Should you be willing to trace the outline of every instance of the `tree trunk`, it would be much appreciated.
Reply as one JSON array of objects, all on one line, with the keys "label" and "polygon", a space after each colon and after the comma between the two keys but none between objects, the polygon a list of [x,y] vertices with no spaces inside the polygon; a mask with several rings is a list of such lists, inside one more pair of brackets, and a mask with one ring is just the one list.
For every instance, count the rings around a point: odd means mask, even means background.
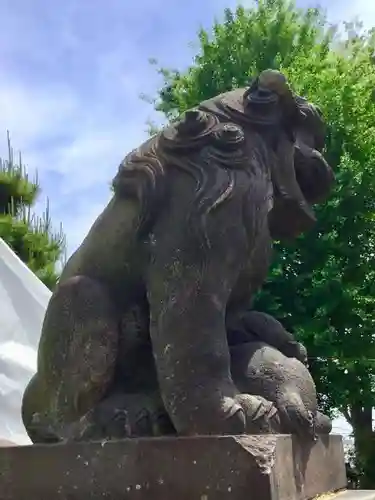
[{"label": "tree trunk", "polygon": [[355,444],[357,467],[362,471],[363,475],[361,476],[360,483],[361,488],[366,489],[375,488],[375,434],[372,428],[372,407],[363,407],[353,405],[350,410],[351,418],[351,422],[353,429]]}]

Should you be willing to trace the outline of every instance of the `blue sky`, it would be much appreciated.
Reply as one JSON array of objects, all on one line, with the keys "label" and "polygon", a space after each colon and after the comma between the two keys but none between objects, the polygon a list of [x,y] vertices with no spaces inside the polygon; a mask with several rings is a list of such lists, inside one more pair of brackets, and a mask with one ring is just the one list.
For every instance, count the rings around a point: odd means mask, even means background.
[{"label": "blue sky", "polygon": [[[133,3],[125,0],[66,0],[57,3],[46,0],[1,0],[0,5],[0,18],[2,22],[0,33],[0,153],[4,157],[6,149],[6,129],[10,129],[13,147],[21,150],[30,171],[38,169],[42,193],[37,207],[40,211],[49,197],[52,219],[55,226],[62,222],[68,243],[68,255],[76,248],[110,196],[109,184],[120,161],[126,153],[146,138],[146,120],[155,117],[152,106],[138,99],[141,92],[153,95],[160,84],[160,79],[148,62],[149,57],[156,57],[163,66],[185,68],[191,61],[195,51],[190,44],[196,40],[196,33],[201,25],[209,28],[214,18],[222,14],[224,7],[235,7],[237,0],[191,0],[185,3],[174,0],[139,0]],[[332,23],[358,15],[370,26],[375,23],[375,7],[367,0],[360,0],[355,3],[347,0],[326,0],[320,3],[327,11]],[[315,2],[300,0],[299,6],[315,6]]]}]

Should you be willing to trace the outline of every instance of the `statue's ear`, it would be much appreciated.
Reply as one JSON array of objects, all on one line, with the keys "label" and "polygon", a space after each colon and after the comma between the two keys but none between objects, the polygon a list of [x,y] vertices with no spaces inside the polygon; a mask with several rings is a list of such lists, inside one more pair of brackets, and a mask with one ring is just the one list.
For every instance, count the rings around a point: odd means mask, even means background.
[{"label": "statue's ear", "polygon": [[281,119],[280,102],[279,96],[274,91],[259,87],[259,79],[257,78],[252,82],[250,86],[245,92],[243,98],[243,105],[246,117],[253,125],[273,126],[279,124]]},{"label": "statue's ear", "polygon": [[285,76],[280,71],[268,69],[260,73],[259,77],[253,80],[244,95],[244,107],[246,114],[253,115],[254,118],[252,122],[262,124],[282,125],[284,129],[294,125],[294,122],[297,122],[300,111],[295,98],[295,94],[293,93]]}]

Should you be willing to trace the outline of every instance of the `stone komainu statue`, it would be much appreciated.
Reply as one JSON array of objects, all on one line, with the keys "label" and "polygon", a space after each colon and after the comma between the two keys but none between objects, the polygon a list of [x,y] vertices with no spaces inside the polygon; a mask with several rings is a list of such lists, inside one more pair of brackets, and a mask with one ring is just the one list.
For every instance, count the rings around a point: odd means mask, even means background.
[{"label": "stone komainu statue", "polygon": [[312,205],[325,200],[333,183],[333,173],[321,154],[325,133],[320,111],[304,99],[294,94],[282,73],[269,70],[262,73],[248,88],[231,91],[202,103],[128,155],[122,163],[113,182],[114,195],[78,249],[68,261],[46,311],[39,348],[37,373],[25,390],[22,419],[33,442],[137,436],[280,432],[314,436],[316,432],[331,432],[330,421],[317,411],[315,386],[306,366],[306,350],[270,316],[251,310],[252,298],[267,277],[273,239],[293,238],[310,228],[315,221]]}]

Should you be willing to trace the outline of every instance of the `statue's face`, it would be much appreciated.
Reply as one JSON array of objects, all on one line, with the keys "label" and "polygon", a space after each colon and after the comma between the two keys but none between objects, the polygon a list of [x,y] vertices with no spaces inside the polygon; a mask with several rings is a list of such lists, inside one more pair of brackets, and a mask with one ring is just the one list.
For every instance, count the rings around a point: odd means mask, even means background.
[{"label": "statue's face", "polygon": [[[270,153],[269,164],[271,174],[273,193],[273,205],[269,214],[269,227],[271,235],[274,239],[289,239],[297,236],[311,228],[316,221],[312,207],[315,203],[321,202],[328,196],[333,183],[334,177],[331,169],[321,154],[325,138],[325,127],[320,111],[310,103],[292,93],[283,76],[279,72],[266,71],[246,89],[238,89],[201,104],[199,109],[185,113],[184,118],[164,131],[162,140],[165,151],[172,151],[175,156],[173,162],[178,162],[182,154],[193,151],[200,153],[201,149],[210,144],[221,151],[216,159],[223,168],[235,169],[238,158],[231,152],[243,142],[251,144],[254,130],[263,137]],[[238,167],[241,168],[243,159],[240,154]],[[220,118],[225,120],[226,124],[220,123]]]},{"label": "statue's face", "polygon": [[276,239],[287,239],[295,237],[307,230],[316,222],[312,208],[313,204],[322,202],[329,196],[334,180],[333,172],[321,153],[324,146],[324,124],[318,109],[303,100],[303,109],[305,116],[294,130],[294,138],[282,132],[276,153],[276,160],[273,170],[274,198],[274,206],[269,215],[269,224],[272,237]]},{"label": "statue's face", "polygon": [[322,154],[325,141],[325,129],[320,110],[314,106],[310,104],[310,109],[312,113],[311,119],[306,118],[305,125],[303,122],[296,132],[296,138],[294,150],[294,165],[297,181],[307,202],[310,204],[322,203],[326,200],[330,193],[334,182],[334,173]]}]

